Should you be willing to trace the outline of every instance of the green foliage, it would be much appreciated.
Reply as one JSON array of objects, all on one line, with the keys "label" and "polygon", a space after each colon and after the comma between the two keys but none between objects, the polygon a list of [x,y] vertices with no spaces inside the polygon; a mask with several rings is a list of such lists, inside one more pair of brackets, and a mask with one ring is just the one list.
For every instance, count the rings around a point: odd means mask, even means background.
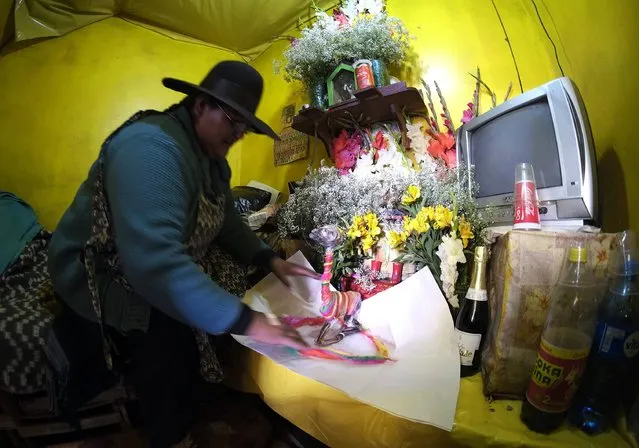
[{"label": "green foliage", "polygon": [[429,268],[440,288],[442,288],[441,279],[440,259],[437,257],[436,252],[441,242],[442,237],[445,231],[440,229],[435,229],[431,227],[428,231],[421,234],[413,234],[409,236],[404,247],[404,253],[399,257],[398,261],[405,263],[414,263],[418,269],[425,267]]}]

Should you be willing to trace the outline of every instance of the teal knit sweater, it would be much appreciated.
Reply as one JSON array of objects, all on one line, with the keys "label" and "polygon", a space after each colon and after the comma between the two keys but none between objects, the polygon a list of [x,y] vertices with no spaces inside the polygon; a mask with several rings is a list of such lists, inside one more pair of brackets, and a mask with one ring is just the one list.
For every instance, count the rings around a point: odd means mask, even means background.
[{"label": "teal knit sweater", "polygon": [[[215,334],[227,332],[242,333],[250,323],[250,310],[236,297],[225,291],[202,272],[186,251],[184,244],[193,231],[196,223],[196,211],[200,190],[227,194],[227,208],[224,224],[215,243],[246,265],[260,260],[267,261],[273,252],[243,223],[233,205],[229,183],[231,172],[226,160],[207,159],[200,149],[188,111],[182,106],[171,112],[177,120],[165,114],[148,117],[121,130],[112,140],[106,149],[105,166],[105,184],[117,246],[124,274],[135,291],[128,291],[98,268],[97,279],[106,323],[123,332],[134,329],[147,331],[151,306],[188,325]],[[55,290],[76,313],[90,320],[96,320],[89,293],[85,268],[81,258],[83,247],[90,235],[91,195],[97,170],[95,163],[54,232],[49,252],[49,266]]]}]

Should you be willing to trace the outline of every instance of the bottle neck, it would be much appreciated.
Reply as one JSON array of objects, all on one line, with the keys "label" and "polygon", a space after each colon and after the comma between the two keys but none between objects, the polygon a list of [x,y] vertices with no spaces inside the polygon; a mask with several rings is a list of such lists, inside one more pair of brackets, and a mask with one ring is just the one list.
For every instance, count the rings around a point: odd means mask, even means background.
[{"label": "bottle neck", "polygon": [[466,299],[478,301],[487,301],[486,274],[486,260],[481,260],[475,259],[475,263],[471,278],[471,281],[469,289],[466,295]]},{"label": "bottle neck", "polygon": [[577,285],[584,286],[591,285],[593,281],[592,273],[585,261],[569,261],[565,264],[558,283],[566,285]]}]

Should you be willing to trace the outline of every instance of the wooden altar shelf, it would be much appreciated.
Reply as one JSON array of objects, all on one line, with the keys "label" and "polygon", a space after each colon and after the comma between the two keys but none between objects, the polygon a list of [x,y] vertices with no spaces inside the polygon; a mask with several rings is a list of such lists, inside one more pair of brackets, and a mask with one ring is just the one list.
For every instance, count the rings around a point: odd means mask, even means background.
[{"label": "wooden altar shelf", "polygon": [[292,128],[306,134],[320,138],[328,151],[331,146],[331,139],[344,128],[353,128],[355,123],[361,127],[366,127],[379,122],[398,120],[402,133],[402,143],[406,148],[407,144],[405,122],[401,115],[409,113],[426,113],[426,107],[420,93],[417,89],[408,86],[403,82],[377,88],[373,87],[355,92],[355,98],[335,105],[325,111],[314,107],[302,109],[294,118]]}]

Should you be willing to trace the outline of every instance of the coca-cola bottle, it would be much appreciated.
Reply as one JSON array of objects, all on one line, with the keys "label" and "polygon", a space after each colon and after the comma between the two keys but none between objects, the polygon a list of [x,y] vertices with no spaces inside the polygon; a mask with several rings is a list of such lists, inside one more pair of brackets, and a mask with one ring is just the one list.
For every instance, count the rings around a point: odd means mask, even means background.
[{"label": "coca-cola bottle", "polygon": [[521,420],[534,432],[549,433],[561,425],[564,420],[578,387],[578,383],[584,371],[590,349],[597,316],[597,289],[592,272],[587,263],[587,253],[583,242],[575,242],[568,248],[559,281],[552,291],[550,310],[543,331],[539,349],[521,412]]}]

